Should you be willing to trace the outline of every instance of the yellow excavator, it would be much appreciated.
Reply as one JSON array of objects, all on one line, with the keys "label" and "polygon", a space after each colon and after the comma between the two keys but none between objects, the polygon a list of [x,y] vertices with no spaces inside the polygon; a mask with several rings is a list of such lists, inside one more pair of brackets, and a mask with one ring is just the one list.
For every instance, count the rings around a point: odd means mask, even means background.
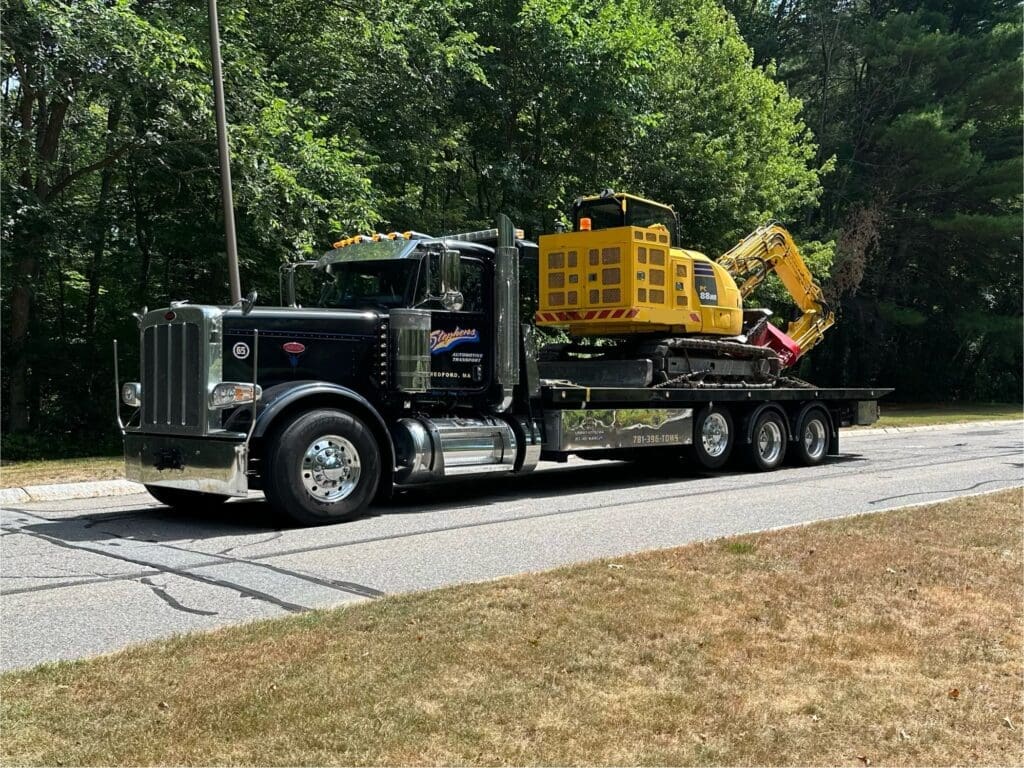
[{"label": "yellow excavator", "polygon": [[[677,216],[671,207],[629,194],[610,191],[576,200],[572,209],[572,230],[540,236],[539,245],[539,302],[535,320],[539,326],[563,328],[574,338],[601,337],[614,339],[619,343],[599,348],[601,361],[646,359],[654,362],[650,379],[653,386],[753,384],[772,385],[780,379],[782,372],[819,343],[835,318],[820,289],[807,268],[790,234],[776,222],[757,228],[716,261],[680,246]],[[778,276],[802,314],[783,331],[771,323],[769,309],[744,309],[743,302],[772,272]],[[578,360],[580,353],[593,361],[595,346],[574,342],[547,352],[547,362]]]}]

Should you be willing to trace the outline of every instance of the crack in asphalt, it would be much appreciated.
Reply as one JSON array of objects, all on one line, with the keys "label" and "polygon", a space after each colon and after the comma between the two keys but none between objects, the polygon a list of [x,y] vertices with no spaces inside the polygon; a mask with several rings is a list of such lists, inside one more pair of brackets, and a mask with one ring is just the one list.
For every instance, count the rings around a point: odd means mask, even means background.
[{"label": "crack in asphalt", "polygon": [[[159,548],[185,553],[199,557],[201,562],[186,569],[174,567],[111,553],[104,547],[75,546],[63,539],[36,531],[20,528],[20,532],[81,552],[92,553],[130,562],[166,573],[172,573],[211,583],[212,577],[195,575],[195,570],[225,563],[252,566],[359,597],[376,598],[383,596],[385,592],[368,586],[346,581],[324,578],[267,563],[260,563],[221,554],[211,554],[167,543],[154,544]],[[281,600],[272,595],[224,580],[214,580],[248,597],[255,597],[275,604],[287,610],[302,611],[309,608]],[[113,531],[101,529],[93,529],[97,533],[122,541],[139,541]],[[119,541],[110,541],[107,546],[119,546]],[[36,517],[38,521],[45,524],[54,522]],[[55,585],[47,585],[53,588],[60,588]]]},{"label": "crack in asphalt", "polygon": [[235,545],[219,551],[215,554],[222,556],[225,556],[229,553],[237,551],[237,550],[271,542],[276,540],[282,537],[284,533],[282,530],[278,530],[265,539],[247,542]]},{"label": "crack in asphalt", "polygon": [[983,485],[1005,481],[1001,479],[992,479],[979,482],[964,488],[941,489],[922,491],[896,495],[872,500],[868,500],[868,504],[875,504],[896,499],[905,498],[914,496],[958,493],[973,490]]},{"label": "crack in asphalt", "polygon": [[211,611],[193,608],[184,605],[168,593],[166,589],[166,585],[162,586],[157,585],[148,577],[143,577],[139,581],[149,587],[151,591],[167,604],[176,610],[186,613],[198,615],[211,616],[219,615],[217,611]]},{"label": "crack in asphalt", "polygon": [[[368,586],[340,580],[327,579],[274,565],[230,556],[219,553],[208,553],[187,548],[165,542],[157,545],[161,548],[198,556],[214,560],[192,567],[193,569],[212,566],[224,563],[251,565],[294,578],[359,596],[373,598],[384,596],[384,592]],[[138,541],[115,532],[99,529],[96,531],[117,539],[131,541]],[[83,551],[96,551],[84,547]]]},{"label": "crack in asphalt", "polygon": [[[89,552],[148,568],[153,568],[162,573],[177,575],[184,578],[214,586],[229,589],[273,605],[286,611],[294,613],[308,611],[308,607],[286,601],[268,593],[243,586],[227,580],[165,565],[151,563],[124,555],[112,553],[106,551],[75,546],[58,538],[35,531],[23,530],[26,534],[59,547],[79,552]],[[39,519],[46,522],[44,518]]]},{"label": "crack in asphalt", "polygon": [[42,584],[28,587],[0,590],[0,597],[12,596],[36,592],[44,592],[53,591],[65,588],[97,584],[113,583],[119,581],[134,581],[143,576],[159,575],[160,571],[155,569],[147,569],[147,570],[124,574],[93,578],[87,577],[59,582]]}]

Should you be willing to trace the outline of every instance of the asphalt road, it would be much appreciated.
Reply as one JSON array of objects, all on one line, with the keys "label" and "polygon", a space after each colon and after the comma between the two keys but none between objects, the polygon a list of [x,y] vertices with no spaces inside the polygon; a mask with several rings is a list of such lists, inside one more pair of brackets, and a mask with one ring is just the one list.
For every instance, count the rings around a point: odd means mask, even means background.
[{"label": "asphalt road", "polygon": [[600,557],[683,544],[692,541],[949,498],[1024,484],[1024,445],[1021,422],[898,432],[848,432],[842,436],[842,455],[817,468],[789,468],[768,474],[703,474],[693,471],[667,476],[638,464],[583,462],[554,467],[529,476],[469,482],[403,496],[371,518],[317,529],[282,529],[261,500],[232,502],[213,517],[171,511],[144,495],[23,505],[0,511],[0,667],[6,669],[106,652],[149,638],[369,599],[385,594],[483,580]]}]

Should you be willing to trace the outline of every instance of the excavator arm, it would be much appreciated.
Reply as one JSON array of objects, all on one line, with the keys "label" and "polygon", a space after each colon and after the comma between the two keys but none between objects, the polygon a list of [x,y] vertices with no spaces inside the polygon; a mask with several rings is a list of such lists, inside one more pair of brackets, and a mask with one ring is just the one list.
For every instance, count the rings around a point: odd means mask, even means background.
[{"label": "excavator arm", "polygon": [[792,344],[786,344],[780,332],[772,328],[764,345],[776,347],[776,342],[790,351],[789,359],[783,362],[789,366],[821,341],[824,334],[834,323],[834,313],[825,300],[821,288],[814,280],[789,232],[777,223],[770,223],[755,230],[718,259],[718,263],[732,275],[744,299],[772,272],[777,275],[802,312],[799,318],[788,325],[785,335]]}]

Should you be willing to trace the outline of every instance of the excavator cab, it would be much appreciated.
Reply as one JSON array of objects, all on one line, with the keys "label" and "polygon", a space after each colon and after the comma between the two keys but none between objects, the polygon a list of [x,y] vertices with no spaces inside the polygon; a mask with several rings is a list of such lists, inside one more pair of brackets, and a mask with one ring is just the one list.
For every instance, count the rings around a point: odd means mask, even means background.
[{"label": "excavator cab", "polygon": [[607,229],[626,226],[664,228],[669,234],[671,245],[679,246],[678,218],[676,212],[669,206],[626,193],[616,193],[609,189],[596,196],[576,198],[572,210],[573,232]]}]

